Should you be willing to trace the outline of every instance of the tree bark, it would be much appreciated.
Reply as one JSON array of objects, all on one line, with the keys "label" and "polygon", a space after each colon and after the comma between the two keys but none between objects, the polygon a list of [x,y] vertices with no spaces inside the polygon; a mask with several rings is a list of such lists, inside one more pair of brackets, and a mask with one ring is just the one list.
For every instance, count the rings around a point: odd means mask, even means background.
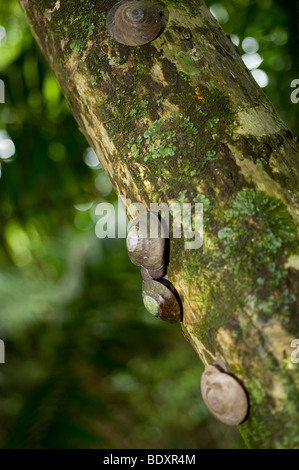
[{"label": "tree bark", "polygon": [[128,204],[137,201],[149,206],[151,202],[201,202],[204,208],[204,244],[200,250],[184,250],[184,240],[172,239],[168,272],[169,279],[179,293],[183,306],[183,331],[205,365],[221,358],[229,371],[243,383],[248,393],[250,404],[248,419],[238,427],[248,447],[264,448],[299,448],[299,364],[291,362],[291,341],[299,336],[298,296],[299,272],[298,228],[299,222],[299,143],[287,128],[245,67],[237,50],[201,0],[150,0],[162,14],[163,29],[156,40],[142,47],[127,47],[112,40],[105,28],[106,15],[116,0],[19,0],[31,29],[59,82],[82,132],[95,150],[117,193],[126,196]]}]

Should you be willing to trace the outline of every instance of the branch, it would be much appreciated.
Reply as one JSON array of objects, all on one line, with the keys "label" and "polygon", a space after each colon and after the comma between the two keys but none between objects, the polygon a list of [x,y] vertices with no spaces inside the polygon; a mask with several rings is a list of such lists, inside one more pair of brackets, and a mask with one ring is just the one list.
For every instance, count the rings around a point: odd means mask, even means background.
[{"label": "branch", "polygon": [[291,341],[298,336],[299,325],[298,312],[299,263],[298,238],[299,210],[299,145],[257,85],[245,67],[236,49],[201,0],[171,1],[151,1],[162,14],[164,28],[158,38],[143,47],[128,47],[115,42],[107,33],[105,23],[107,13],[116,2],[111,0],[70,0],[66,2],[51,0],[19,0],[31,28],[57,78],[79,125],[113,183],[117,193],[126,196],[128,202],[142,202],[149,208],[151,202],[198,202],[204,205],[204,244],[200,250],[184,250],[184,240],[172,239],[168,276],[180,295],[184,308],[183,330],[205,365],[219,358],[244,385],[249,395],[250,407],[249,418],[239,427],[248,447],[299,448],[299,376],[297,366],[291,362]]}]

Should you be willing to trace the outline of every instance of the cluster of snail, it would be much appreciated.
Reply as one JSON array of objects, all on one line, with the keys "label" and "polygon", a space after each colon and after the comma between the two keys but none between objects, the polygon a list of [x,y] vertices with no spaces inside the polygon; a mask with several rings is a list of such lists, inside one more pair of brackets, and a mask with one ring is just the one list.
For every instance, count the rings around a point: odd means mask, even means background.
[{"label": "cluster of snail", "polygon": [[[165,232],[163,226],[156,213],[150,212],[142,212],[135,220],[128,233],[127,240],[127,250],[132,263],[141,267],[141,274],[143,279],[142,288],[142,296],[145,308],[153,315],[161,319],[172,323],[181,321],[182,314],[179,300],[175,291],[167,280],[166,271],[166,253]],[[217,419],[223,423],[231,426],[241,424],[245,419],[248,412],[248,400],[246,392],[240,383],[231,375],[227,373],[224,364],[215,363],[207,367],[201,377],[201,391],[204,403],[211,414]],[[151,237],[151,230],[155,226],[155,236]]]},{"label": "cluster of snail", "polygon": [[[156,213],[148,212],[139,215],[130,228],[127,238],[127,247],[129,256],[133,264],[141,267],[141,274],[143,279],[142,290],[142,296],[145,308],[153,315],[171,323],[180,322],[182,318],[181,306],[177,294],[168,281],[166,274],[166,254],[165,233]],[[204,403],[213,416],[226,425],[238,425],[244,421],[248,412],[248,400],[246,392],[240,383],[231,375],[227,373],[225,369],[215,363],[206,368],[201,378],[201,391]],[[161,28],[161,22],[159,12],[150,4],[145,2],[132,0],[123,0],[115,5],[110,11],[107,17],[106,26],[109,33],[117,42],[130,46],[141,46],[156,38]],[[155,237],[151,237],[150,229],[154,226],[158,229]]]},{"label": "cluster of snail", "polygon": [[108,14],[106,21],[106,26],[109,33],[113,39],[122,44],[129,46],[140,46],[148,43],[155,39],[159,33],[161,28],[161,21],[159,12],[149,3],[141,1],[129,0],[123,0],[115,5]]},{"label": "cluster of snail", "polygon": [[[178,296],[166,277],[166,254],[165,231],[161,222],[155,212],[142,212],[135,220],[128,233],[127,240],[127,248],[130,259],[134,265],[141,266],[141,274],[143,279],[142,288],[142,296],[145,307],[151,314],[165,321],[172,323],[181,321],[181,308]],[[154,227],[156,231],[155,236],[151,238],[151,231]]]},{"label": "cluster of snail", "polygon": [[[177,294],[169,282],[166,275],[166,251],[165,234],[163,226],[154,212],[142,213],[136,218],[129,231],[127,238],[127,247],[129,256],[133,264],[141,267],[141,274],[143,279],[142,288],[142,295],[144,306],[152,315],[171,323],[182,321],[182,311],[180,302]],[[248,400],[246,392],[240,383],[217,364],[207,366],[201,378],[201,391],[204,403],[211,414],[218,420],[227,425],[238,425],[244,421],[248,412]],[[160,13],[150,4],[145,2],[132,0],[125,0],[116,4],[110,11],[107,17],[106,26],[109,33],[117,42],[130,46],[141,46],[156,38],[161,28]],[[156,237],[151,237],[150,230],[154,225],[157,229]]]}]

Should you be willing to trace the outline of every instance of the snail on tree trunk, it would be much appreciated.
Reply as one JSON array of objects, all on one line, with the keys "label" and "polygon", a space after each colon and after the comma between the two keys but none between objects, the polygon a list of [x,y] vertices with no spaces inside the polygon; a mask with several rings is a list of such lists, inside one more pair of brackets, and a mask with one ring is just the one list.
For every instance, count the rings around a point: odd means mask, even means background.
[{"label": "snail on tree trunk", "polygon": [[132,263],[143,268],[143,276],[147,279],[157,279],[163,277],[166,268],[165,265],[165,233],[163,227],[156,214],[152,212],[148,212],[146,213],[141,213],[135,220],[129,231],[127,238],[127,248],[130,259]]},{"label": "snail on tree trunk", "polygon": [[223,371],[214,365],[209,365],[204,371],[201,378],[201,391],[204,402],[210,413],[218,420],[227,425],[231,426],[240,424],[246,418],[248,411],[248,400],[246,392],[242,386],[234,377]]},{"label": "snail on tree trunk", "polygon": [[141,266],[141,274],[143,279],[142,290],[142,296],[144,304],[149,313],[163,320],[171,323],[180,322],[182,319],[182,312],[180,300],[175,290],[171,285],[165,275],[166,271],[166,264],[165,255],[166,247],[165,240],[166,234],[162,224],[159,219],[157,214],[153,212],[141,212],[134,222],[129,231],[127,238],[127,248],[130,259],[134,265]]},{"label": "snail on tree trunk", "polygon": [[169,286],[166,285],[166,280],[165,282],[153,280],[143,281],[142,292],[142,296],[144,305],[148,312],[157,317],[167,322],[172,323],[180,322],[182,319],[181,311],[181,307],[178,299],[176,295]]},{"label": "snail on tree trunk", "polygon": [[109,33],[117,42],[129,46],[140,46],[150,42],[156,38],[161,28],[161,21],[159,12],[149,3],[140,1],[131,1],[125,0],[118,3],[112,8],[108,14],[106,22],[106,26]]}]

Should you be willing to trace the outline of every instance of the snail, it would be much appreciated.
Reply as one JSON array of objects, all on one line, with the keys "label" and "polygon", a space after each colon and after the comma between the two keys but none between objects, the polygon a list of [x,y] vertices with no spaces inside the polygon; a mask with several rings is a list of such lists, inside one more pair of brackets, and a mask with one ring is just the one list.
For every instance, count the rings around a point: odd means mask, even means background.
[{"label": "snail", "polygon": [[160,269],[154,270],[149,270],[144,267],[141,267],[141,275],[143,280],[148,280],[159,279],[163,277],[165,273],[165,266],[163,265]]},{"label": "snail", "polygon": [[164,282],[155,280],[150,280],[148,281],[143,281],[142,290],[142,296],[144,305],[148,312],[157,317],[163,320],[171,323],[180,322],[182,317],[181,312],[181,307],[177,297],[173,291]]},{"label": "snail", "polygon": [[127,248],[129,256],[133,264],[141,267],[141,274],[143,279],[142,290],[143,301],[146,309],[153,315],[161,319],[171,323],[180,322],[182,319],[181,305],[178,297],[174,289],[168,281],[167,276],[163,277],[166,271],[165,246],[165,240],[166,234],[163,222],[161,223],[156,213],[152,212],[141,212],[134,222],[129,231],[127,238]]},{"label": "snail", "polygon": [[214,365],[209,365],[205,370],[201,378],[201,391],[204,403],[212,415],[221,422],[229,426],[238,425],[245,420],[248,410],[248,401],[246,392],[242,386],[234,377],[223,371]]},{"label": "snail", "polygon": [[106,26],[109,33],[117,42],[129,46],[140,46],[150,42],[151,41],[156,38],[161,28],[161,21],[159,12],[149,3],[140,1],[124,0],[116,4],[109,12],[106,21]]},{"label": "snail", "polygon": [[[162,225],[157,215],[152,212],[147,212],[145,213],[141,213],[135,220],[129,231],[126,244],[129,256],[133,264],[144,267],[144,276],[148,279],[156,279],[162,277],[165,271],[165,233]],[[150,236],[152,231],[156,231],[155,238]]]}]

